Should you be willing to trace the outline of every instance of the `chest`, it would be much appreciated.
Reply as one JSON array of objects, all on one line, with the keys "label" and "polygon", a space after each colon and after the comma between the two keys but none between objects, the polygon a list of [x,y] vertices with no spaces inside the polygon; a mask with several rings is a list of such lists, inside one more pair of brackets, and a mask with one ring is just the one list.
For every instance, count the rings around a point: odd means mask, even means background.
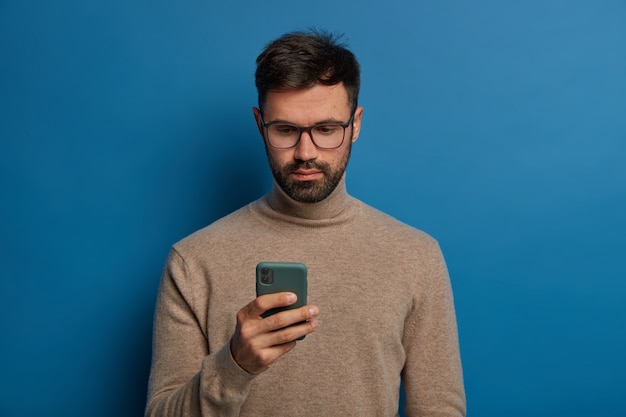
[{"label": "chest", "polygon": [[217,260],[207,267],[204,278],[207,288],[205,312],[199,312],[210,343],[217,348],[227,341],[233,333],[237,311],[255,298],[255,274],[256,264],[261,261],[291,261],[306,263],[308,270],[308,303],[318,306],[320,310],[320,339],[330,343],[345,343],[346,339],[371,343],[375,340],[387,341],[401,338],[405,318],[420,295],[419,265],[401,250],[359,243],[359,250],[355,250],[356,242],[347,242],[343,245],[329,246],[320,241],[293,243],[289,245],[250,245],[247,249],[220,254]]}]

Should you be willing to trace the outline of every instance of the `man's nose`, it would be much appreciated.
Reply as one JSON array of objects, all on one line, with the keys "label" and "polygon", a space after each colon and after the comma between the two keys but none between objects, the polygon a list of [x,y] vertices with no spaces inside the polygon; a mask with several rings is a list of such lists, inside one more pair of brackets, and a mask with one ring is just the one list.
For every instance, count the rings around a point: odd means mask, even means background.
[{"label": "man's nose", "polygon": [[318,155],[318,151],[317,147],[314,143],[310,131],[303,131],[300,138],[299,142],[296,146],[294,155],[295,159],[304,161],[316,159]]}]

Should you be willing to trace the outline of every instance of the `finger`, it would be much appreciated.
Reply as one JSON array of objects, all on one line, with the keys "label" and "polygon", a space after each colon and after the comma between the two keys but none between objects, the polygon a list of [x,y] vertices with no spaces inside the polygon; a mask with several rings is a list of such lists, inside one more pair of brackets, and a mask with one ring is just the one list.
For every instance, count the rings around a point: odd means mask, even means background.
[{"label": "finger", "polygon": [[287,310],[281,312],[265,318],[262,324],[264,331],[271,332],[299,323],[308,321],[315,318],[319,315],[319,308],[313,305],[308,305],[297,309]]},{"label": "finger", "polygon": [[285,307],[294,304],[297,300],[296,294],[289,292],[282,292],[280,293],[268,294],[260,296],[247,305],[246,312],[249,317],[257,318],[267,311],[274,308],[281,307]]},{"label": "finger", "polygon": [[319,321],[315,318],[290,326],[266,334],[267,339],[266,343],[273,348],[276,347],[291,343],[297,340],[301,340],[305,336],[316,331],[319,326]]}]

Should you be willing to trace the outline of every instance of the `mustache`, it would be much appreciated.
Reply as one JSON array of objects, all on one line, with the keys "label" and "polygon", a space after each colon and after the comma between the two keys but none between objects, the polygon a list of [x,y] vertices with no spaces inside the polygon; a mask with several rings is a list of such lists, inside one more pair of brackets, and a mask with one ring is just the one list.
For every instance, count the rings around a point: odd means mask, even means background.
[{"label": "mustache", "polygon": [[318,170],[324,173],[328,173],[330,170],[330,165],[326,163],[321,162],[312,160],[306,161],[299,161],[291,163],[285,166],[285,170],[290,172],[295,171],[299,169],[303,169],[307,170],[314,169]]}]

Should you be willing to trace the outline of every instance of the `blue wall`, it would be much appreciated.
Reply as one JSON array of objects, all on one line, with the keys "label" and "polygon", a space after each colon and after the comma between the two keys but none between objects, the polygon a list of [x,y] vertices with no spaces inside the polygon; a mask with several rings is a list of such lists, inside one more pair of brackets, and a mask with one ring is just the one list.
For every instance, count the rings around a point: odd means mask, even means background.
[{"label": "blue wall", "polygon": [[142,414],[149,363],[152,312],[161,268],[171,243],[264,193],[271,182],[250,110],[257,100],[253,84],[254,59],[267,41],[289,30],[318,26],[345,32],[363,67],[362,104],[365,108],[363,130],[349,168],[348,187],[355,196],[439,238],[446,255],[455,291],[470,417],[626,416],[626,303],[626,3],[622,0],[590,1],[585,0],[360,2],[327,0],[298,4],[286,1],[164,2],[59,0],[55,1],[0,1],[0,269],[0,416],[136,416]]}]

